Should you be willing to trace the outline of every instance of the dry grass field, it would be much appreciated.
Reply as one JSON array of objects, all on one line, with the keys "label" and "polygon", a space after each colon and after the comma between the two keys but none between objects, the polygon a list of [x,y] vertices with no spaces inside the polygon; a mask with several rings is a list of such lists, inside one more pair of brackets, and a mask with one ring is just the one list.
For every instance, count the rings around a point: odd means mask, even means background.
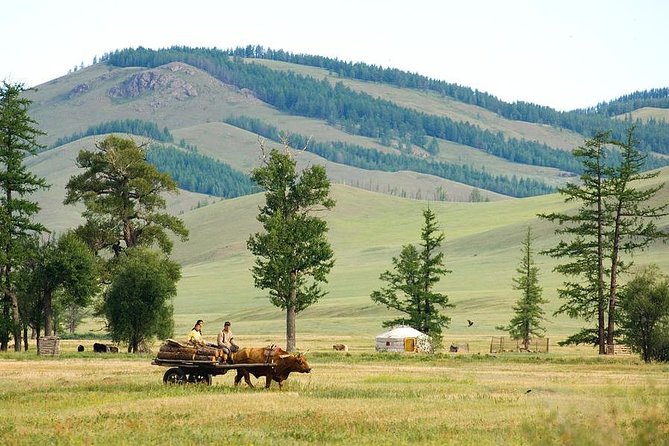
[{"label": "dry grass field", "polygon": [[506,354],[493,356],[485,354],[461,354],[413,355],[381,354],[359,348],[348,354],[325,351],[325,339],[313,339],[311,343],[324,349],[308,353],[312,374],[292,375],[280,391],[275,383],[270,389],[234,387],[232,374],[215,377],[213,385],[166,386],[160,382],[165,368],[150,365],[151,356],[76,354],[74,350],[77,341],[67,341],[61,359],[43,359],[28,353],[0,355],[0,444],[251,444],[406,444],[437,445],[542,444],[592,445],[669,444],[669,366],[656,364],[646,365],[633,356],[599,357],[591,353],[563,351],[546,355]]}]

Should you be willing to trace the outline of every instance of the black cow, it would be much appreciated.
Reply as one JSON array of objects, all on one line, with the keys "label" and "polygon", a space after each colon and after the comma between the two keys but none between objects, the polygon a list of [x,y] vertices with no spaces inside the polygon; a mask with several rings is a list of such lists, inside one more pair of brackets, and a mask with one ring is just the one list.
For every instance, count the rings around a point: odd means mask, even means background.
[{"label": "black cow", "polygon": [[117,353],[119,352],[118,347],[108,344],[94,343],[93,346],[93,351],[97,353]]}]

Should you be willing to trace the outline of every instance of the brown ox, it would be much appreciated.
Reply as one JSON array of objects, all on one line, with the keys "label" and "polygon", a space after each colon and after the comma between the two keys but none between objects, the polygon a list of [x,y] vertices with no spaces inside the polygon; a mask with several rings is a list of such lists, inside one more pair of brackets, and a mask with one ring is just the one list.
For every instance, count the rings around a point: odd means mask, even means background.
[{"label": "brown ox", "polygon": [[333,346],[333,350],[337,351],[341,351],[348,352],[348,346],[345,344],[334,344]]},{"label": "brown ox", "polygon": [[[268,364],[267,368],[263,366],[258,366],[246,368],[238,368],[235,380],[235,385],[238,385],[243,377],[245,381],[250,387],[254,387],[250,380],[250,373],[258,378],[264,375],[266,379],[265,388],[269,388],[271,384],[272,380],[278,382],[280,388],[291,372],[305,373],[309,373],[311,369],[304,356],[300,354],[292,355],[278,347],[272,349],[264,348],[243,348],[234,354],[234,364]],[[273,362],[274,367],[270,366]]]}]

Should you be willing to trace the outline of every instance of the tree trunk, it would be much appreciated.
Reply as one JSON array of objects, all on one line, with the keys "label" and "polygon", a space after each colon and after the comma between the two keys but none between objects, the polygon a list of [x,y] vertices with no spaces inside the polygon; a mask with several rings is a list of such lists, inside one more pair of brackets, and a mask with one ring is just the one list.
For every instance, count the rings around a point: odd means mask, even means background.
[{"label": "tree trunk", "polygon": [[[295,336],[296,338],[295,328],[296,310],[295,312],[297,296],[297,290],[293,285],[290,290],[289,301],[286,311],[286,350],[289,352],[293,352],[296,347]],[[295,285],[296,279],[296,274],[291,271],[291,283]]]},{"label": "tree trunk", "polygon": [[598,330],[599,354],[606,354],[606,340],[604,326],[605,322],[604,313],[605,309],[604,298],[604,259],[603,232],[604,228],[602,202],[601,182],[600,184],[598,194],[597,211],[598,219],[597,224],[598,246],[597,251],[598,273]]},{"label": "tree trunk", "polygon": [[[12,292],[10,277],[11,273],[11,255],[10,257],[12,238],[10,233],[9,239],[4,247],[4,252],[5,258],[8,263],[4,266],[2,273],[2,280],[4,280],[4,285],[5,299],[9,304],[13,321],[11,325],[13,329],[15,351],[21,351],[21,338],[20,315],[18,301],[16,294]],[[6,203],[12,203],[12,190],[8,188],[6,191]],[[12,228],[12,213],[9,211],[9,227]]]},{"label": "tree trunk", "polygon": [[619,202],[616,210],[615,225],[613,240],[613,245],[611,259],[611,264],[609,298],[608,317],[607,342],[610,346],[614,343],[615,315],[615,308],[617,304],[617,279],[619,259],[620,243],[620,223],[622,211],[622,203]]},{"label": "tree trunk", "polygon": [[53,315],[53,308],[52,295],[51,291],[44,291],[44,308],[45,322],[45,326],[44,330],[45,336],[54,336]]},{"label": "tree trunk", "polygon": [[19,309],[18,302],[15,295],[11,293],[12,303],[12,310],[14,322],[14,346],[16,352],[21,352],[21,344],[22,336],[20,323],[19,323],[21,319]]},{"label": "tree trunk", "polygon": [[29,347],[28,342],[29,342],[28,333],[28,328],[26,324],[23,328],[23,333],[24,351],[26,351],[27,352]]},{"label": "tree trunk", "polygon": [[296,315],[294,306],[287,309],[286,323],[287,321],[286,330],[286,349],[288,352],[292,352],[296,350],[295,329],[295,323]]},{"label": "tree trunk", "polygon": [[14,330],[14,347],[16,352],[21,352],[21,340],[22,336],[21,329],[21,320],[18,301],[16,294],[10,291],[10,283],[9,278],[10,272],[10,268],[8,265],[6,268],[6,278],[5,283],[6,297],[8,294],[11,303],[11,307],[13,323],[12,323]]},{"label": "tree trunk", "polygon": [[8,348],[9,332],[7,323],[8,325],[10,318],[9,307],[9,303],[6,298],[3,294],[0,298],[2,299],[2,320],[3,324],[0,327],[0,351],[6,352]]}]

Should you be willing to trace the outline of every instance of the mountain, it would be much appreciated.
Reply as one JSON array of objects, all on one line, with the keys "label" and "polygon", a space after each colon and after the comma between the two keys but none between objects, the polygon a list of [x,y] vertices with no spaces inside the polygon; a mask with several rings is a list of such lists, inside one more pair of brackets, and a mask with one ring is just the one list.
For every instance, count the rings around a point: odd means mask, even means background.
[{"label": "mountain", "polygon": [[[329,335],[343,331],[367,335],[376,332],[388,312],[370,301],[369,293],[380,286],[378,277],[405,243],[418,243],[422,209],[429,205],[435,212],[446,236],[445,261],[453,273],[443,278],[440,287],[457,306],[448,313],[454,319],[449,333],[481,337],[495,333],[494,326],[508,322],[517,294],[511,288],[525,228],[531,224],[537,238],[537,251],[555,244],[554,226],[536,219],[536,213],[570,209],[560,196],[551,192],[579,174],[570,152],[597,128],[609,128],[620,135],[635,118],[640,145],[649,155],[651,167],[662,169],[658,182],[669,181],[669,131],[662,114],[668,109],[662,89],[646,94],[634,94],[585,110],[561,112],[533,104],[502,102],[490,94],[400,71],[324,58],[261,50],[255,47],[227,51],[181,48],[162,50],[124,50],[106,55],[102,62],[50,81],[27,93],[33,103],[31,114],[47,134],[42,141],[47,148],[27,163],[53,187],[36,195],[42,208],[40,219],[52,230],[61,231],[80,223],[80,208],[62,205],[67,180],[78,170],[74,161],[80,149],[90,149],[109,132],[124,133],[151,145],[152,163],[173,173],[187,174],[180,186],[207,191],[218,175],[239,179],[260,163],[259,134],[274,147],[280,131],[288,133],[299,165],[321,164],[326,167],[338,205],[326,215],[337,262],[327,285],[330,294],[298,317],[298,333]],[[283,332],[284,317],[253,284],[249,269],[253,261],[245,246],[248,235],[259,228],[255,218],[263,196],[257,193],[228,198],[184,190],[169,198],[170,211],[181,216],[192,233],[187,243],[176,242],[173,255],[184,267],[175,305],[177,332],[184,331],[192,321],[203,317],[211,322],[233,319],[241,332],[273,335]],[[553,260],[540,257],[541,283],[550,302],[547,315],[558,308],[556,290],[563,278],[552,272]],[[639,264],[654,262],[669,270],[669,251],[660,244],[633,259]],[[562,317],[550,319],[549,334],[559,336],[571,333],[583,323]],[[466,328],[466,318],[478,321],[474,327]],[[669,201],[666,187],[657,199]],[[668,216],[659,225],[669,229]],[[486,203],[469,202],[477,196]]]},{"label": "mountain", "polygon": [[[195,146],[198,152],[247,173],[258,161],[257,134],[278,140],[279,132],[290,133],[298,149],[308,148],[303,161],[327,164],[333,182],[401,196],[434,200],[469,201],[473,188],[483,192],[482,198],[492,200],[549,193],[576,175],[579,167],[569,153],[595,128],[611,128],[621,134],[630,123],[591,110],[560,113],[546,107],[523,103],[507,104],[488,94],[403,72],[313,56],[304,56],[254,47],[224,51],[180,47],[155,51],[141,48],[117,51],[103,57],[104,62],[44,84],[30,98],[34,100],[33,115],[48,134],[44,144],[51,145],[62,138],[114,120],[133,119],[155,124],[171,132],[183,144]],[[638,122],[637,136],[649,154],[649,169],[668,164],[669,128],[664,122]],[[664,106],[659,93],[649,98],[629,97],[639,105]],[[624,110],[619,102],[615,110]]]}]

